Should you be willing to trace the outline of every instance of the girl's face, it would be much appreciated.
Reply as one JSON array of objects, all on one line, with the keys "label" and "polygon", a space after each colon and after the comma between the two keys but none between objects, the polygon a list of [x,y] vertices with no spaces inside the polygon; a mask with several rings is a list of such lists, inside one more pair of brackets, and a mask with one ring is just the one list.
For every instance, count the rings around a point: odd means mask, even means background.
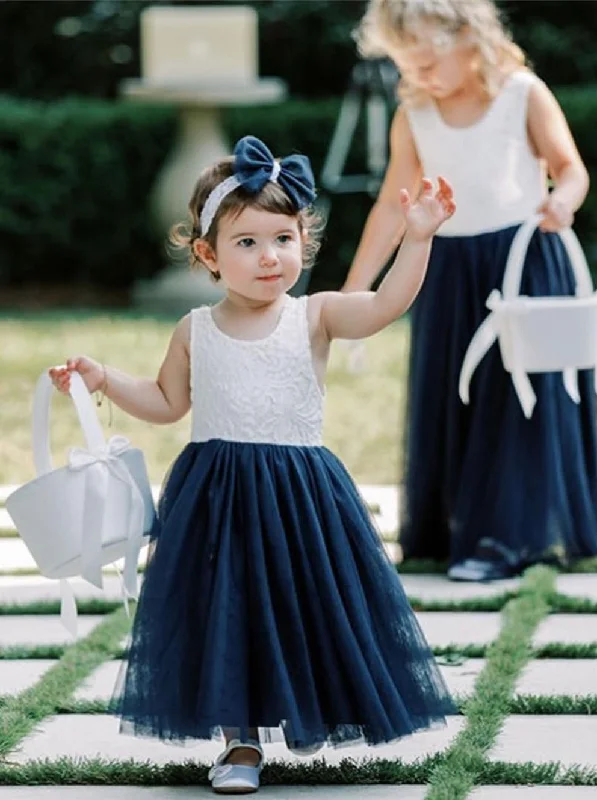
[{"label": "girl's face", "polygon": [[432,29],[423,33],[416,43],[396,49],[392,55],[398,67],[407,80],[433,98],[438,100],[445,99],[459,92],[476,76],[477,50],[462,35],[453,42],[442,45],[434,44],[443,37],[439,29]]},{"label": "girl's face", "polygon": [[303,239],[297,218],[247,207],[238,216],[226,215],[219,221],[216,244],[216,252],[202,259],[211,270],[218,271],[224,284],[229,291],[249,300],[266,303],[275,299],[290,289],[297,281],[301,273]]}]

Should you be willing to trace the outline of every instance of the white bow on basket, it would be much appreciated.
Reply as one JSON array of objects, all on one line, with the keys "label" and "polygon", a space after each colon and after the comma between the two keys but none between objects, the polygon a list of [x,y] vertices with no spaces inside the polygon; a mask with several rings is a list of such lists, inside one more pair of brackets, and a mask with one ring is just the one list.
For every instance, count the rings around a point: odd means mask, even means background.
[{"label": "white bow on basket", "polygon": [[49,443],[49,412],[52,384],[45,371],[37,381],[33,407],[33,452],[38,477],[22,486],[8,497],[5,505],[43,576],[61,580],[61,620],[71,634],[76,637],[77,615],[75,600],[67,578],[80,576],[99,588],[103,588],[102,567],[124,557],[123,598],[128,611],[128,598],[137,598],[137,564],[144,536],[152,527],[155,511],[143,454],[122,436],[114,436],[106,443],[90,396],[80,375],[72,373],[70,393],[87,443],[87,449],[77,447],[70,449],[67,466],[53,469]]},{"label": "white bow on basket", "polygon": [[[584,254],[576,236],[570,228],[562,231],[560,236],[569,256],[576,280],[576,295],[532,297],[519,295],[521,277],[529,241],[543,216],[536,215],[520,226],[513,240],[505,269],[501,293],[496,289],[488,296],[487,303],[490,313],[474,334],[464,358],[459,381],[459,394],[462,401],[468,404],[470,382],[475,369],[494,342],[498,339],[504,368],[512,375],[512,380],[525,417],[530,418],[537,401],[528,374],[561,371],[566,391],[574,402],[580,402],[577,375],[578,369],[588,369],[597,367],[597,298]],[[595,386],[597,392],[597,376]]]}]

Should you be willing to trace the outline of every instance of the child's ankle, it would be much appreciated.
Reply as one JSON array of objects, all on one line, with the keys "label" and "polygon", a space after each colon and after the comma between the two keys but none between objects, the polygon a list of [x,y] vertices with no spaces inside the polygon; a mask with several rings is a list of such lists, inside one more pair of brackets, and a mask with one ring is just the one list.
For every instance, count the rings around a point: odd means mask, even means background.
[{"label": "child's ankle", "polygon": [[254,749],[250,747],[246,747],[238,746],[232,751],[226,759],[226,764],[232,764],[242,766],[254,767],[258,766],[261,760],[260,754]]}]

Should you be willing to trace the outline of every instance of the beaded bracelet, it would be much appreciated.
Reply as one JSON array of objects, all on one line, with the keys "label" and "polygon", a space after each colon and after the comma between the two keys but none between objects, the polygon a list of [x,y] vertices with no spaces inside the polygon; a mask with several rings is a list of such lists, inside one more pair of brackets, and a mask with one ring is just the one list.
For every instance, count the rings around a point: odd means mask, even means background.
[{"label": "beaded bracelet", "polygon": [[[103,375],[103,381],[101,386],[99,390],[100,395],[96,397],[96,405],[98,408],[101,407],[106,396],[108,382],[107,375],[107,370],[105,364],[102,363]],[[112,404],[110,398],[107,398],[108,400],[109,415],[108,426],[112,428]]]}]

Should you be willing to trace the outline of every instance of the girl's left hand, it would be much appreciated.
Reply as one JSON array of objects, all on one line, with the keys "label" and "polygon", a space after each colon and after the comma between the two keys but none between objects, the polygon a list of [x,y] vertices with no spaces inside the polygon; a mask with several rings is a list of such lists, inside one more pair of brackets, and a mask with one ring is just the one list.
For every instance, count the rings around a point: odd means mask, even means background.
[{"label": "girl's left hand", "polygon": [[419,196],[413,205],[406,189],[401,189],[400,196],[403,212],[407,225],[407,231],[411,238],[422,240],[430,238],[444,221],[453,215],[456,207],[453,197],[453,189],[443,177],[438,177],[438,191],[433,195],[433,184],[429,179],[424,178]]},{"label": "girl's left hand", "polygon": [[542,231],[549,232],[558,232],[564,229],[572,226],[574,219],[574,213],[567,202],[559,196],[556,189],[550,193],[547,199],[537,209],[538,213],[544,214],[539,226]]}]

